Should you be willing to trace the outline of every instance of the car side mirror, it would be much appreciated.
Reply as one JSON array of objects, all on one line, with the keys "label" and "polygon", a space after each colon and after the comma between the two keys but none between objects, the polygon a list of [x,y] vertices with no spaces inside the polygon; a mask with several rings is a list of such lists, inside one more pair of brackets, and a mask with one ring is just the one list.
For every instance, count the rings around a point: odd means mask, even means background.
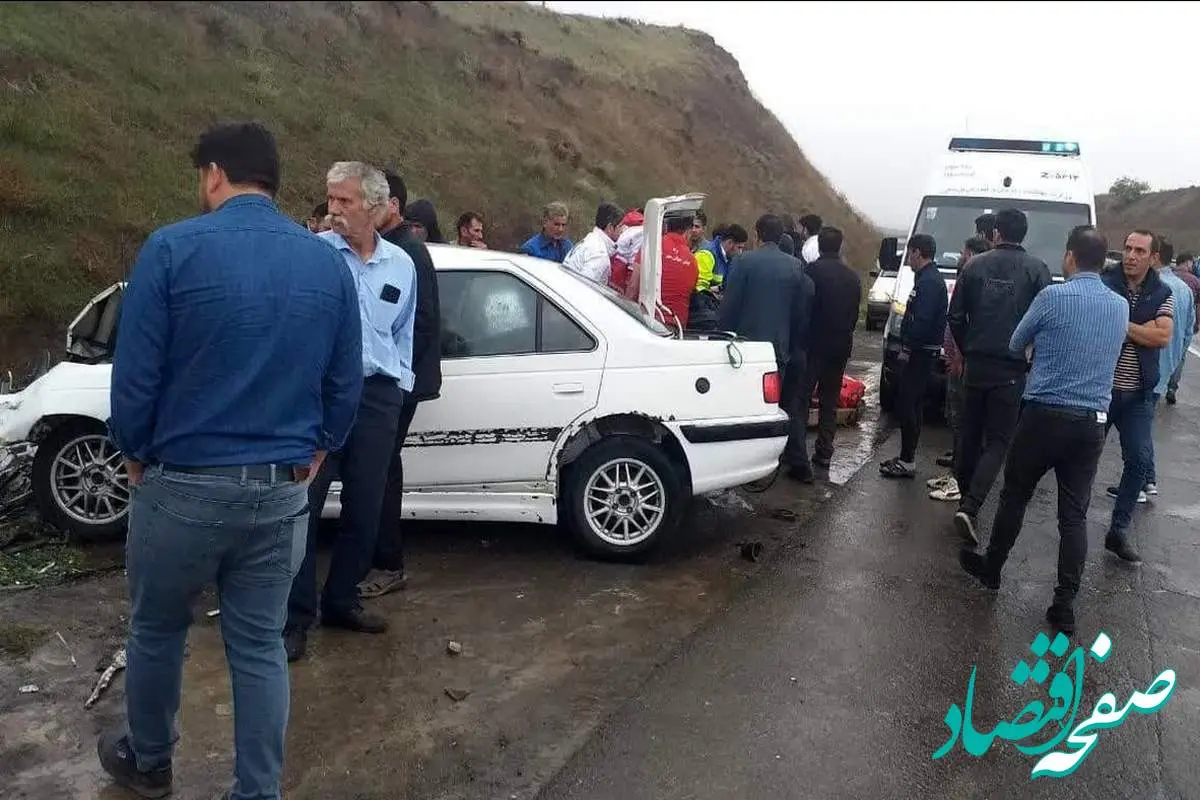
[{"label": "car side mirror", "polygon": [[879,250],[878,259],[878,264],[881,269],[887,269],[898,270],[901,263],[901,258],[897,251],[898,249],[898,238],[893,236],[882,238]]}]

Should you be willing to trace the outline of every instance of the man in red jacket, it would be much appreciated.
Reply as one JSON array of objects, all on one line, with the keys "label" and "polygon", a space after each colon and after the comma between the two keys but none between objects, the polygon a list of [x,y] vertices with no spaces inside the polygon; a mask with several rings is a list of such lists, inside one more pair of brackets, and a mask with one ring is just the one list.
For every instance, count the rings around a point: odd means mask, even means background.
[{"label": "man in red jacket", "polygon": [[698,281],[698,266],[686,235],[693,226],[693,216],[666,218],[662,247],[661,303],[676,317],[683,330],[687,328],[691,294]]},{"label": "man in red jacket", "polygon": [[[676,318],[683,329],[687,329],[691,295],[698,281],[699,271],[695,257],[690,248],[686,235],[693,224],[691,216],[670,217],[665,220],[665,232],[662,239],[662,272],[660,284],[660,301],[669,313],[656,312],[657,317],[668,325],[673,325]],[[630,275],[625,296],[636,301],[640,291],[640,270],[634,269]],[[641,258],[640,251],[634,263],[640,266]]]}]

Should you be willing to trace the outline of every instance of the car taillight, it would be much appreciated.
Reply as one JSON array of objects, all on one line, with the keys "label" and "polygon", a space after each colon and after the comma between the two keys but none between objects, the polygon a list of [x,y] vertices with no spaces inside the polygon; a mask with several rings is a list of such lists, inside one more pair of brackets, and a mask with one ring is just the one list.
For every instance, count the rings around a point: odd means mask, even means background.
[{"label": "car taillight", "polygon": [[763,402],[770,404],[779,404],[781,395],[781,382],[780,375],[777,371],[763,374],[762,384]]}]

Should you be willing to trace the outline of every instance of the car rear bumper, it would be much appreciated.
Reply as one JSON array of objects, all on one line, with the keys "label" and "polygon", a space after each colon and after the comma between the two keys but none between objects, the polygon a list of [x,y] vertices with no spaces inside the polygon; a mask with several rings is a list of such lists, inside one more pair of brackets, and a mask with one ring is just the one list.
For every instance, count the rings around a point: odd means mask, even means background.
[{"label": "car rear bumper", "polygon": [[787,440],[788,420],[781,410],[775,417],[732,420],[717,420],[683,423],[667,423],[676,435],[687,456],[694,494],[704,494],[743,485],[769,476],[777,467]]}]

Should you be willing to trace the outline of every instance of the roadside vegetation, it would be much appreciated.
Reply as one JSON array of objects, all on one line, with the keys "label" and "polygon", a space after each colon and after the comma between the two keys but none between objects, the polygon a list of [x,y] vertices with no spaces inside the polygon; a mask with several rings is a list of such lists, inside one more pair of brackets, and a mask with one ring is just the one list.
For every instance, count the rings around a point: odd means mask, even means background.
[{"label": "roadside vegetation", "polygon": [[492,247],[511,247],[535,228],[541,205],[560,198],[572,207],[571,235],[583,236],[599,201],[611,199],[630,207],[655,194],[690,191],[710,192],[709,221],[737,220],[749,228],[762,211],[816,211],[847,230],[852,261],[866,272],[878,243],[870,227],[806,160],[783,126],[754,99],[735,61],[706,35],[630,22],[558,15],[524,3],[162,3],[0,3],[0,270],[0,365],[22,370],[46,347],[57,351],[65,324],[95,290],[123,277],[147,234],[157,226],[195,212],[195,189],[187,154],[199,129],[218,119],[255,116],[276,130],[284,157],[283,209],[299,220],[323,197],[323,172],[334,159],[363,158],[397,165],[410,184],[410,197],[431,197],[446,229],[467,208],[484,213]]}]

